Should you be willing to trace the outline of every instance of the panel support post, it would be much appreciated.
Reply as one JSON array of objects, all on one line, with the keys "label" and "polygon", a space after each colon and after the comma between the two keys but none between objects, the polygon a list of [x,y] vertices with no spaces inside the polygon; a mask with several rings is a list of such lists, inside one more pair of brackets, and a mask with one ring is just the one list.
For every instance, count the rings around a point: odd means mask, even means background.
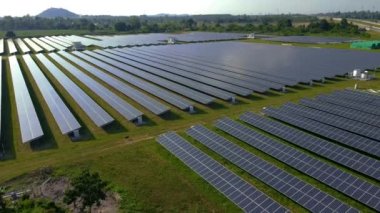
[{"label": "panel support post", "polygon": [[231,97],[231,103],[234,104],[236,103],[236,97]]},{"label": "panel support post", "polygon": [[140,117],[137,117],[137,125],[142,125],[143,123],[142,116],[138,116]]},{"label": "panel support post", "polygon": [[194,106],[189,106],[189,113],[193,114],[194,112],[195,114]]},{"label": "panel support post", "polygon": [[313,81],[310,81],[309,84],[311,86],[313,86]]},{"label": "panel support post", "polygon": [[324,78],[322,78],[321,81],[323,83],[325,83],[326,79]]},{"label": "panel support post", "polygon": [[286,87],[284,85],[282,88],[282,92],[286,93],[284,92],[286,92]]},{"label": "panel support post", "polygon": [[75,138],[79,138],[80,137],[79,130],[79,129],[75,130],[73,132],[73,137]]}]

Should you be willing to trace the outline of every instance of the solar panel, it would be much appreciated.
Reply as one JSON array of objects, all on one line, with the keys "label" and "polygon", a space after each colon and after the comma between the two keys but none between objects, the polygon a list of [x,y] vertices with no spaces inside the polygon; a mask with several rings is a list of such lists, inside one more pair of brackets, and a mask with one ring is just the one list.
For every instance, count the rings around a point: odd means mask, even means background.
[{"label": "solar panel", "polygon": [[[192,108],[192,104],[190,102],[179,96],[162,89],[146,81],[140,79],[123,71],[89,56],[78,52],[73,52],[76,56],[81,58],[93,64],[114,75],[139,88],[177,107],[183,110]],[[87,70],[95,69],[95,67],[65,52],[60,53],[75,63]]]},{"label": "solar panel", "polygon": [[288,79],[278,76],[274,76],[256,71],[240,68],[242,67],[231,66],[227,64],[221,64],[220,60],[219,62],[213,61],[208,61],[203,58],[199,58],[186,55],[181,55],[181,53],[175,52],[171,52],[166,49],[161,50],[155,48],[161,48],[159,47],[154,47],[143,47],[129,48],[131,49],[146,53],[150,53],[155,55],[159,55],[176,60],[186,61],[186,62],[194,64],[198,64],[203,66],[210,67],[215,69],[228,71],[242,75],[265,80],[276,83],[290,86],[299,83],[294,80]]},{"label": "solar panel", "polygon": [[186,141],[174,132],[171,132],[160,135],[157,139],[158,143],[174,155],[195,172],[220,192],[244,211],[247,212],[288,212],[289,210],[282,206],[259,190],[235,174],[200,150]]},{"label": "solar panel", "polygon": [[53,37],[46,36],[45,39],[49,40],[50,41],[66,48],[68,48],[72,46],[73,45],[64,42],[60,40]]},{"label": "solar panel", "polygon": [[62,87],[71,95],[73,99],[81,108],[94,123],[99,127],[106,125],[115,120],[105,111],[92,99],[79,87],[60,70],[47,58],[42,54],[36,54],[36,56],[43,65],[44,65],[51,75],[53,75]]},{"label": "solar panel", "polygon": [[267,38],[263,38],[263,40],[273,41],[284,42],[300,43],[317,44],[336,43],[342,43],[351,42],[354,40],[349,38],[333,37],[327,37],[307,36],[275,36],[277,37]]},{"label": "solar panel", "polygon": [[343,106],[336,105],[329,103],[316,100],[306,99],[302,99],[301,98],[300,103],[301,104],[308,107],[320,110],[344,117],[371,125],[375,126],[380,127],[380,116],[379,116],[368,114],[358,110],[347,108]]},{"label": "solar panel", "polygon": [[380,128],[363,123],[355,121],[328,113],[299,105],[292,103],[286,103],[280,108],[289,112],[305,117],[333,126],[364,136],[377,140],[380,140]]},{"label": "solar panel", "polygon": [[12,39],[7,39],[7,42],[9,54],[13,54],[17,53],[17,50],[15,45]]},{"label": "solar panel", "polygon": [[56,122],[59,127],[62,134],[67,134],[79,129],[81,126],[74,116],[67,107],[53,87],[37,65],[33,60],[30,55],[23,55],[23,58],[38,87]]},{"label": "solar panel", "polygon": [[283,124],[279,122],[248,112],[240,116],[240,120],[241,120],[253,126],[285,140],[298,146],[315,153],[328,159],[335,162],[374,178],[380,181],[380,161],[338,145],[312,135],[302,131]]},{"label": "solar panel", "polygon": [[380,100],[379,96],[376,95],[363,92],[353,91],[354,90],[345,89],[347,90],[342,90],[333,92],[332,94],[335,94],[345,99],[352,100],[355,102],[362,104],[360,105],[364,104],[370,106],[375,106],[380,107],[380,103],[377,103],[376,100]]},{"label": "solar panel", "polygon": [[51,41],[52,40],[49,40],[43,37],[39,38],[39,39],[44,42],[50,46],[55,48],[56,49],[60,50],[64,50],[67,48],[63,46]]},{"label": "solar panel", "polygon": [[316,134],[327,138],[353,148],[372,155],[380,158],[380,144],[377,142],[361,136],[356,134],[351,133],[329,125],[324,124],[304,117],[293,114],[291,116],[288,112],[280,111],[280,110],[267,107],[262,111],[269,116],[285,122],[298,127],[299,128],[307,130]]},{"label": "solar panel", "polygon": [[30,53],[31,51],[28,46],[24,43],[22,39],[18,38],[14,40],[16,41],[16,42],[21,51],[21,52],[25,54],[26,53]]},{"label": "solar panel", "polygon": [[260,92],[264,92],[269,89],[266,87],[259,87],[250,83],[246,82],[236,79],[221,75],[196,68],[191,67],[182,65],[176,61],[176,63],[172,62],[164,61],[160,59],[154,59],[153,57],[149,57],[132,53],[121,52],[114,50],[104,50],[113,54],[140,62],[144,64],[170,72],[174,74],[180,75],[194,80],[198,80],[200,78],[204,78],[205,81],[208,80],[208,83],[211,85],[242,96],[247,96],[253,93],[251,88],[255,88],[255,90]]},{"label": "solar panel", "polygon": [[38,53],[43,51],[43,49],[30,39],[29,38],[25,38],[24,40],[31,48],[34,52]]},{"label": "solar panel", "polygon": [[[86,70],[112,87],[117,90],[121,92],[155,114],[159,115],[169,111],[169,108],[157,101],[149,97],[143,93],[131,87],[119,80],[103,72],[92,66],[87,66]],[[91,87],[100,84],[90,78],[85,74],[71,65],[55,54],[51,54],[51,58],[52,57],[64,67],[68,70],[79,79],[82,81],[86,80]],[[60,54],[66,57],[66,56],[71,55],[65,52],[60,52]],[[141,111],[137,113],[141,115]]]},{"label": "solar panel", "polygon": [[[106,57],[101,55],[92,53],[93,52],[89,52],[87,53],[92,55],[91,56],[95,58],[103,61],[109,64],[122,69],[126,71],[127,72],[147,80],[170,90],[178,93],[184,95],[184,96],[201,103],[204,104],[208,104],[212,103],[215,99],[210,96],[207,95],[196,91],[173,82],[162,78],[143,71],[125,64]],[[79,52],[75,52],[73,53],[81,57]]]},{"label": "solar panel", "polygon": [[303,181],[281,169],[265,161],[249,152],[237,145],[214,133],[200,125],[196,125],[187,130],[187,134],[203,144],[253,176],[281,193],[312,212],[335,212],[333,211],[340,212],[357,211],[349,206]]},{"label": "solar panel", "polygon": [[0,39],[0,54],[3,54],[4,52],[4,40],[2,39]]},{"label": "solar panel", "polygon": [[140,51],[138,52],[139,48],[130,48],[126,49],[115,49],[116,51],[133,54],[137,56],[149,57],[145,59],[154,58],[163,61],[180,64],[180,65],[185,66],[212,73],[232,78],[241,81],[236,84],[251,89],[257,91],[263,88],[272,88],[276,90],[283,89],[283,85],[262,79],[255,78],[247,75],[244,75],[222,69],[219,69],[197,63],[188,62],[188,61],[180,59],[174,59],[170,57],[157,54],[153,54],[148,52]]},{"label": "solar panel", "polygon": [[44,134],[42,129],[36,112],[27,87],[23,76],[18,62],[16,56],[12,56],[8,57],[10,65],[11,75],[13,86],[14,94],[18,116],[19,125],[20,125],[21,137],[23,144],[37,139],[43,136]]},{"label": "solar panel", "polygon": [[104,86],[93,79],[86,74],[75,67],[66,61],[61,57],[55,53],[50,53],[49,56],[72,75],[107,103],[124,117],[129,120],[133,120],[137,119],[144,114],[138,110],[108,89]]},{"label": "solar panel", "polygon": [[353,109],[359,110],[363,112],[372,114],[378,116],[380,116],[380,111],[375,107],[359,104],[351,100],[343,99],[342,97],[329,95],[319,95],[321,96],[317,96],[316,99],[321,101],[330,103],[341,106]]},{"label": "solar panel", "polygon": [[[121,57],[102,51],[100,51],[96,50],[96,53],[101,54],[108,57],[119,61],[150,73],[167,79],[174,82],[184,85],[199,91],[219,98],[223,100],[234,100],[235,95],[226,91],[221,90],[211,86],[189,79],[173,74],[164,71],[150,66],[146,65]],[[96,54],[93,52],[87,51],[84,53],[89,54]]]},{"label": "solar panel", "polygon": [[31,38],[32,40],[33,41],[39,45],[44,49],[49,52],[55,51],[55,48],[51,46],[37,38]]},{"label": "solar panel", "polygon": [[284,144],[276,141],[245,126],[227,118],[223,118],[216,122],[216,126],[223,131],[256,148],[290,166],[304,173],[325,184],[346,195],[380,212],[380,188],[372,184],[367,182],[324,162]]}]

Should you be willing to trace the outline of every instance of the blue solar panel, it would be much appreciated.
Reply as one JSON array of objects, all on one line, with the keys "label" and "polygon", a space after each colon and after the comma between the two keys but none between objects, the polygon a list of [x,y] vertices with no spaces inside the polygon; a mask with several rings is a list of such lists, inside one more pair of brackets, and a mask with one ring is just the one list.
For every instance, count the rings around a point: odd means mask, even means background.
[{"label": "blue solar panel", "polygon": [[244,125],[238,123],[227,118],[223,118],[216,122],[216,126],[223,131],[264,152],[269,155],[298,170],[352,198],[380,212],[380,188],[375,185],[358,178],[331,165],[319,160],[296,149],[274,140]]},{"label": "blue solar panel", "polygon": [[281,193],[312,212],[345,212],[350,211],[355,212],[355,210],[349,206],[303,181],[297,178],[283,170],[261,159],[237,145],[214,133],[200,125],[196,125],[187,130],[187,134],[222,156],[263,182],[272,187]]},{"label": "blue solar panel", "polygon": [[23,144],[37,139],[43,136],[44,134],[42,129],[36,112],[23,76],[18,62],[16,56],[11,56],[8,58],[10,64],[11,74],[15,98],[19,124],[20,125],[21,137]]},{"label": "blue solar panel", "polygon": [[216,161],[186,141],[175,133],[169,132],[158,137],[157,140],[160,144],[173,154],[194,171],[239,207],[246,212],[288,212],[288,210],[251,185]]},{"label": "blue solar panel", "polygon": [[241,120],[253,126],[301,147],[333,161],[352,169],[374,178],[380,181],[380,161],[349,149],[335,144],[302,131],[283,124],[279,122],[248,112],[240,116],[240,120]]}]

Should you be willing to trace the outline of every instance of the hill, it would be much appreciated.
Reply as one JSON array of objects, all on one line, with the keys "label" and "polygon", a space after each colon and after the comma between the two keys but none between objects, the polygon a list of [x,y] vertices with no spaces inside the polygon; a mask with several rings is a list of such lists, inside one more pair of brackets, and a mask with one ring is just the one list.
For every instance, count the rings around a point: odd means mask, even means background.
[{"label": "hill", "polygon": [[78,18],[79,16],[79,15],[65,9],[61,8],[50,8],[46,10],[37,15],[38,17],[49,18],[63,17],[64,18]]}]

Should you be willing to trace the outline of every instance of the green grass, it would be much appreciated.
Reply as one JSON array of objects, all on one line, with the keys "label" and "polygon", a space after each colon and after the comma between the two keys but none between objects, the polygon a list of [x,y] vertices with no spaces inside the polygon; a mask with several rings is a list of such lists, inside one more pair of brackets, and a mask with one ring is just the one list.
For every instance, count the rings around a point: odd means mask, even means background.
[{"label": "green grass", "polygon": [[[66,71],[64,72],[113,116],[117,122],[106,129],[96,127],[83,111],[45,68],[38,63],[44,73],[73,113],[84,127],[80,132],[87,137],[78,142],[72,142],[68,137],[61,134],[31,75],[22,62],[22,70],[46,136],[31,144],[21,144],[18,120],[15,105],[10,73],[8,65],[3,58],[3,102],[5,106],[2,110],[2,139],[6,144],[6,148],[9,152],[6,161],[0,162],[0,183],[20,175],[25,174],[42,167],[55,167],[57,175],[71,175],[83,167],[88,167],[92,170],[100,172],[101,176],[112,183],[124,199],[121,204],[125,210],[134,211],[147,211],[202,212],[206,211],[225,212],[235,212],[239,210],[224,197],[153,140],[158,134],[171,130],[177,131],[183,135],[184,130],[194,124],[204,124],[211,128],[213,121],[223,116],[236,118],[245,111],[259,112],[264,106],[279,106],[288,101],[297,101],[301,98],[310,97],[340,89],[354,86],[357,81],[344,79],[331,80],[324,84],[316,84],[312,87],[301,85],[290,89],[286,94],[272,91],[266,94],[255,94],[246,98],[239,98],[239,103],[235,105],[225,102],[219,101],[211,106],[206,106],[194,104],[199,113],[191,114],[172,107],[172,113],[163,117],[154,115],[109,86],[105,86],[141,110],[146,114],[147,125],[137,126],[127,121],[119,114]],[[251,183],[268,194],[282,204],[297,212],[305,211],[300,206],[239,169],[209,150],[190,140],[193,143]],[[281,163],[267,155],[223,134],[223,135],[257,155],[287,171],[341,199],[346,200],[353,206],[370,211],[358,203]],[[359,83],[359,89],[380,89],[380,79]],[[100,79],[94,79],[103,84]]]}]

